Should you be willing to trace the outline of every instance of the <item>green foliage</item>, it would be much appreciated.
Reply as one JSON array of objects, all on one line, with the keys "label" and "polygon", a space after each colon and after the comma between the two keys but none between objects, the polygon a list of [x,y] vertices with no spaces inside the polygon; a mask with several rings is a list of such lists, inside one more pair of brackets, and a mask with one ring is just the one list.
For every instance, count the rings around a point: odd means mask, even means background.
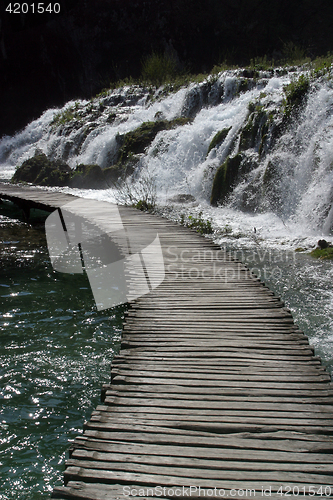
[{"label": "green foliage", "polygon": [[310,252],[310,254],[312,257],[324,260],[333,259],[333,247],[331,246],[328,247],[323,249],[319,248],[317,248]]},{"label": "green foliage", "polygon": [[141,78],[144,82],[148,82],[154,85],[161,85],[162,83],[166,83],[170,81],[174,78],[177,73],[177,63],[173,58],[166,55],[162,55],[154,53],[144,59],[142,63],[142,69]]},{"label": "green foliage", "polygon": [[273,69],[275,65],[274,63],[274,59],[269,60],[266,54],[262,57],[254,57],[256,58],[250,60],[250,64],[248,68],[251,71],[255,72],[255,73],[259,71],[266,71],[271,70]]},{"label": "green foliage", "polygon": [[329,51],[326,56],[317,57],[311,64],[312,71],[310,75],[314,78],[318,78],[325,75],[331,76],[330,74],[332,69],[333,57]]},{"label": "green foliage", "polygon": [[51,123],[51,126],[58,127],[56,126],[64,125],[80,118],[80,116],[77,111],[79,107],[78,103],[75,103],[75,105],[65,109],[65,110],[60,112],[55,115]]},{"label": "green foliage", "polygon": [[310,62],[310,58],[307,57],[304,49],[291,41],[284,44],[282,52],[281,62],[286,65],[302,65]]},{"label": "green foliage", "polygon": [[141,211],[152,211],[155,207],[155,203],[147,202],[149,201],[140,199],[138,202],[133,205],[134,207],[135,208]]},{"label": "green foliage", "polygon": [[186,216],[182,213],[180,221],[182,225],[189,228],[194,229],[201,234],[213,234],[212,220],[210,219],[205,220],[202,216],[202,212],[200,212],[197,217],[191,216],[193,215]]},{"label": "green foliage", "polygon": [[285,116],[290,117],[292,113],[297,112],[304,103],[308,91],[310,86],[310,81],[308,77],[303,74],[298,79],[292,80],[290,84],[286,85],[284,88],[285,96],[286,96],[283,104]]}]

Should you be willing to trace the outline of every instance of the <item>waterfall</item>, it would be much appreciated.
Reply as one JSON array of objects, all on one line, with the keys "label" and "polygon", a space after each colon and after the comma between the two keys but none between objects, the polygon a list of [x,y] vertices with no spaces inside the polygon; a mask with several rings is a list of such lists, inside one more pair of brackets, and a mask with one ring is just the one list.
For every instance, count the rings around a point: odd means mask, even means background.
[{"label": "waterfall", "polygon": [[[40,150],[51,159],[61,159],[74,169],[79,164],[98,164],[103,170],[119,162],[119,150],[128,133],[134,131],[147,122],[164,122],[144,149],[131,154],[133,177],[138,180],[143,174],[155,177],[159,200],[167,200],[178,194],[187,194],[206,204],[211,200],[215,205],[249,214],[273,213],[285,223],[300,224],[318,232],[331,233],[333,221],[333,90],[330,72],[314,77],[308,71],[292,68],[252,74],[245,70],[224,71],[217,75],[211,75],[200,83],[193,83],[176,90],[164,86],[158,89],[130,86],[108,91],[88,101],[71,101],[62,108],[49,110],[12,137],[3,137],[0,141],[0,178],[10,178],[17,166]],[[287,85],[304,77],[309,81],[302,104],[288,109]],[[218,174],[223,181],[216,182]]]}]

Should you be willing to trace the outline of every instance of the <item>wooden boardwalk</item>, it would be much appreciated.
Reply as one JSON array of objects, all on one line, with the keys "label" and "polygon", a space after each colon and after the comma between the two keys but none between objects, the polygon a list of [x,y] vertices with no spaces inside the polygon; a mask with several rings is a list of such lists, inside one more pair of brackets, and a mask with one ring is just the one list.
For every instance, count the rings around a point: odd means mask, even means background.
[{"label": "wooden boardwalk", "polygon": [[[143,296],[130,304],[123,330],[121,351],[113,360],[112,383],[102,389],[102,402],[96,409],[71,447],[64,473],[65,486],[54,488],[52,499],[121,500],[129,497],[200,498],[210,497],[243,499],[248,498],[333,498],[333,393],[330,378],[311,348],[307,339],[294,323],[290,313],[276,296],[251,274],[243,264],[234,260],[216,245],[192,231],[160,218],[121,207],[122,219],[140,240],[146,231],[158,232],[163,248],[166,276],[162,284],[148,295]],[[60,207],[65,198],[52,201]]]},{"label": "wooden boardwalk", "polygon": [[140,234],[148,228],[158,230],[163,247],[167,277],[156,290],[131,304],[124,324],[120,354],[113,361],[111,384],[103,389],[101,402],[85,425],[83,435],[77,437],[71,449],[64,473],[65,486],[54,489],[53,499],[123,499],[129,495],[143,499],[152,496],[201,498],[210,496],[236,498],[265,497],[280,499],[286,496],[312,498],[315,493],[324,498],[333,497],[333,392],[329,376],[309,345],[307,339],[294,323],[291,315],[278,298],[253,276],[244,265],[233,260],[216,245],[192,231],[165,220],[129,209],[121,209],[122,218]]}]

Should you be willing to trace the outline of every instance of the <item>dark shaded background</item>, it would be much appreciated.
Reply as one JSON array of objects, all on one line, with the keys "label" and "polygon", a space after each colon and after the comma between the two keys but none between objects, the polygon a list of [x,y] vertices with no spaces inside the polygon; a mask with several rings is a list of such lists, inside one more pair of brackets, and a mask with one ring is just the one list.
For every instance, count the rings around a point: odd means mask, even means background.
[{"label": "dark shaded background", "polygon": [[135,78],[140,75],[143,57],[153,52],[171,54],[177,58],[180,67],[193,72],[209,72],[214,65],[226,61],[238,65],[248,64],[251,58],[265,55],[276,60],[280,57],[286,44],[291,42],[304,50],[311,57],[325,54],[333,48],[333,0],[82,0],[60,0],[61,14],[10,14],[5,11],[8,1],[0,0],[0,135],[13,133],[38,116],[48,107],[60,105],[72,98],[93,96],[112,81],[131,76]]}]

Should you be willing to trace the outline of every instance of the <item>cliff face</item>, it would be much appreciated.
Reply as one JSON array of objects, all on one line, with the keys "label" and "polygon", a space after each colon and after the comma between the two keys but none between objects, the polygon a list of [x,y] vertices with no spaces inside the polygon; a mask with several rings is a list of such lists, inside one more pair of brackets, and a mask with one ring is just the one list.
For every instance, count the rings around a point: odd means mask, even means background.
[{"label": "cliff face", "polygon": [[142,58],[154,52],[172,54],[183,67],[194,72],[209,71],[213,65],[226,59],[235,64],[247,64],[251,58],[266,54],[270,57],[277,57],[285,44],[292,43],[307,50],[310,56],[325,53],[333,48],[333,33],[331,29],[333,18],[333,5],[331,0],[313,2],[309,0],[281,0],[273,5],[259,0],[154,0],[61,0],[61,14],[11,14],[5,11],[9,1],[0,0],[0,135],[13,133],[48,107],[59,105],[72,98],[81,97],[90,97],[108,85],[110,81],[130,76],[136,77],[140,75]]}]

